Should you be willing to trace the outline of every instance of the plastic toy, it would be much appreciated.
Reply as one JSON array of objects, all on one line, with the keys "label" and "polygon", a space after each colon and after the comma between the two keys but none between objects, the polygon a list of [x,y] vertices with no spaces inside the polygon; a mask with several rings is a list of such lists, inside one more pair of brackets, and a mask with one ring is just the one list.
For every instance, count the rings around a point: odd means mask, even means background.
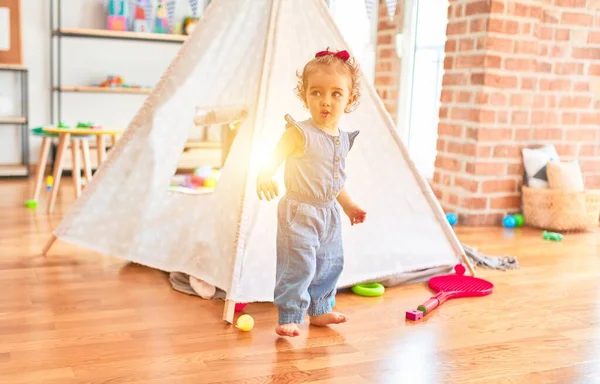
[{"label": "plastic toy", "polygon": [[447,212],[446,217],[450,225],[453,226],[457,223],[458,219],[457,215],[454,213],[448,213]]},{"label": "plastic toy", "polygon": [[128,2],[124,0],[108,0],[108,6],[107,29],[117,31],[127,31],[127,22],[128,6]]},{"label": "plastic toy", "polygon": [[148,6],[148,0],[137,0],[134,12],[133,29],[136,32],[144,33],[147,32],[151,32],[147,21],[146,14],[146,10]]},{"label": "plastic toy", "polygon": [[491,294],[494,286],[491,282],[478,278],[464,275],[465,269],[461,264],[455,267],[456,274],[445,275],[434,277],[429,280],[429,287],[438,293],[422,304],[417,307],[418,311],[422,312],[422,316],[413,310],[407,311],[405,316],[407,320],[415,321],[420,320],[446,301],[450,299],[465,297],[476,297],[485,296]]},{"label": "plastic toy", "polygon": [[518,213],[513,215],[516,220],[516,226],[519,227],[523,227],[524,223],[524,217],[522,214]]},{"label": "plastic toy", "polygon": [[26,201],[25,202],[25,206],[28,208],[37,208],[38,202],[35,200],[28,200]]},{"label": "plastic toy", "polygon": [[251,315],[245,314],[241,316],[237,320],[236,324],[236,328],[240,329],[240,330],[245,332],[249,331],[253,328],[254,324],[254,319],[250,316]]},{"label": "plastic toy", "polygon": [[513,228],[516,226],[517,222],[516,218],[515,217],[511,215],[508,215],[504,217],[503,222],[503,226],[507,228]]},{"label": "plastic toy", "polygon": [[358,295],[362,296],[371,297],[375,297],[382,296],[385,291],[385,287],[379,283],[374,282],[372,283],[368,283],[355,285],[351,288],[352,292]]},{"label": "plastic toy", "polygon": [[164,0],[160,0],[157,5],[155,16],[154,29],[154,33],[160,33],[164,34],[168,32],[168,19],[166,5]]},{"label": "plastic toy", "polygon": [[332,309],[335,305],[335,301],[336,302],[335,296],[332,296],[330,299],[330,305]]},{"label": "plastic toy", "polygon": [[543,238],[546,240],[555,241],[559,242],[563,240],[564,236],[561,234],[554,232],[543,231]]},{"label": "plastic toy", "polygon": [[236,303],[235,306],[235,312],[240,312],[244,310],[244,309],[247,305],[247,303]]}]

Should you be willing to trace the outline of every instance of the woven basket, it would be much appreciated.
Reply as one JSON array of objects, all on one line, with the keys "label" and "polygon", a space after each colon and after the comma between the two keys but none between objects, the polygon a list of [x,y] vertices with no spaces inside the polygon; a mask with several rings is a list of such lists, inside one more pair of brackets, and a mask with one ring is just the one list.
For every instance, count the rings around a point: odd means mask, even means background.
[{"label": "woven basket", "polygon": [[523,210],[524,219],[526,224],[532,227],[560,232],[574,232],[591,230],[599,225],[600,213],[600,190],[572,191],[568,191],[556,189],[548,189],[530,188],[524,185],[522,188]]}]

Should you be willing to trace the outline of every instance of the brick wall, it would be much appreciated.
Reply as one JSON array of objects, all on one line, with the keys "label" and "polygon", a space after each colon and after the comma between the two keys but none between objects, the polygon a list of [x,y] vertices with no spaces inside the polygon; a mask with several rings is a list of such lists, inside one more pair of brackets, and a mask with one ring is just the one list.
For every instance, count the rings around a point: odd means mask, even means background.
[{"label": "brick wall", "polygon": [[600,0],[450,0],[445,66],[441,99],[438,147],[433,187],[444,208],[458,213],[464,225],[497,225],[504,214],[518,211],[520,206],[520,188],[523,172],[521,148],[553,142],[562,160],[578,159],[584,172],[586,187],[600,187]]},{"label": "brick wall", "polygon": [[396,50],[395,39],[396,35],[402,31],[403,12],[403,0],[398,0],[394,18],[390,19],[388,15],[388,10],[384,0],[379,0],[379,6],[377,44],[376,64],[374,85],[387,110],[395,121],[398,111],[397,111],[399,92],[399,81],[401,70],[400,60],[397,55]]}]

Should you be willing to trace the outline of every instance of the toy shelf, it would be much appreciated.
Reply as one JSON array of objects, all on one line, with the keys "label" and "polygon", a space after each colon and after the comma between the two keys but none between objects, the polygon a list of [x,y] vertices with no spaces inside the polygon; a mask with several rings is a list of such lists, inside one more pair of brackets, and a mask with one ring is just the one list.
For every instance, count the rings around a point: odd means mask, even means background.
[{"label": "toy shelf", "polygon": [[8,64],[2,63],[0,66],[0,71],[5,72],[11,72],[16,73],[19,78],[20,86],[20,112],[17,112],[22,116],[0,116],[0,125],[15,125],[19,127],[19,135],[21,139],[21,164],[0,164],[0,177],[28,177],[30,173],[29,168],[30,164],[29,159],[29,146],[28,117],[29,113],[28,98],[28,82],[29,74],[26,66],[18,64]]},{"label": "toy shelf", "polygon": [[118,31],[94,29],[72,29],[60,28],[53,31],[53,36],[90,38],[115,39],[125,40],[144,41],[175,43],[182,43],[186,40],[188,36],[171,34],[149,33],[145,33],[126,31]]},{"label": "toy shelf", "polygon": [[153,88],[139,88],[113,87],[115,88],[107,87],[81,86],[63,86],[54,88],[56,91],[67,92],[98,93],[106,93],[129,94],[150,94]]},{"label": "toy shelf", "polygon": [[26,67],[22,65],[14,64],[6,64],[0,63],[0,70],[22,71],[26,71]]},{"label": "toy shelf", "polygon": [[29,173],[28,166],[24,165],[0,165],[0,177],[8,177],[23,176],[25,177],[29,175]]},{"label": "toy shelf", "polygon": [[1,116],[0,116],[0,124],[6,125],[21,124],[26,124],[28,120],[24,117]]}]

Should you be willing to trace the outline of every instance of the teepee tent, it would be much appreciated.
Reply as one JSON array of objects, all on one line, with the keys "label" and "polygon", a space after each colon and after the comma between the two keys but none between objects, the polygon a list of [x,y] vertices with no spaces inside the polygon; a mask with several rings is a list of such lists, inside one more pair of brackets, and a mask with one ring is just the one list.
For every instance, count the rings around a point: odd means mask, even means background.
[{"label": "teepee tent", "polygon": [[[277,201],[260,201],[256,193],[256,174],[265,154],[273,148],[285,127],[284,115],[289,114],[296,120],[308,119],[308,113],[294,94],[295,74],[315,53],[325,48],[348,49],[323,0],[213,0],[193,34],[187,41],[82,195],[73,205],[53,234],[43,253],[58,239],[106,254],[169,272],[183,272],[224,290],[227,296],[225,319],[232,322],[234,302],[272,301],[275,281],[275,242]],[[361,131],[347,160],[348,186],[351,196],[368,212],[365,224],[352,227],[344,217],[345,268],[339,283],[340,288],[358,283],[414,275],[425,276],[449,271],[465,254],[424,178],[418,174],[396,132],[393,123],[372,86],[363,81],[361,103],[356,112],[342,118],[342,129]],[[242,120],[214,192],[201,195],[182,194],[168,189],[199,105],[218,108],[225,105],[245,106],[247,114]]]}]

